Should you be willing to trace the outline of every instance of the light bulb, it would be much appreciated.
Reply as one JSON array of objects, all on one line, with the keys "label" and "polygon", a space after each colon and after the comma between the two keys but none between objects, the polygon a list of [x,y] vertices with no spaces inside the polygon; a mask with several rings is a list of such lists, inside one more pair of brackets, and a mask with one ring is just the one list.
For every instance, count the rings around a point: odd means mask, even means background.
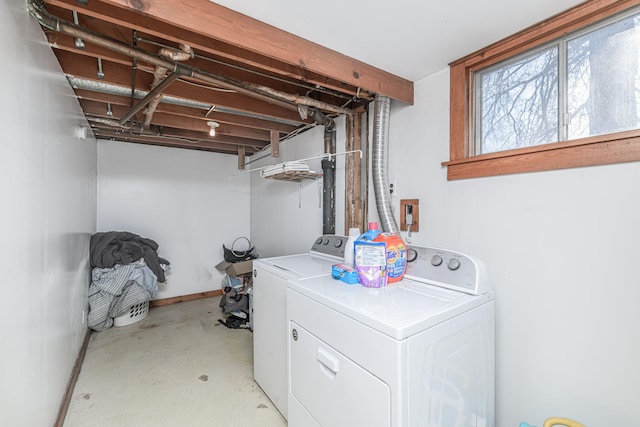
[{"label": "light bulb", "polygon": [[216,133],[216,128],[220,125],[216,122],[211,121],[207,122],[207,124],[210,128],[209,131],[209,135],[212,137],[214,137]]}]

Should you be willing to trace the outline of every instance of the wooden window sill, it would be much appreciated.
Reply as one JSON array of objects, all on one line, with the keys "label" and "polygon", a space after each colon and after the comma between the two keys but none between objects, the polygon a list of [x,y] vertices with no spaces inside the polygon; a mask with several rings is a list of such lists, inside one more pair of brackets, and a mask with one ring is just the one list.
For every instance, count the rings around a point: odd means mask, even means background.
[{"label": "wooden window sill", "polygon": [[442,165],[448,168],[447,180],[452,180],[550,170],[639,161],[640,161],[640,130],[636,130],[574,140],[481,155],[462,159],[443,162]]}]

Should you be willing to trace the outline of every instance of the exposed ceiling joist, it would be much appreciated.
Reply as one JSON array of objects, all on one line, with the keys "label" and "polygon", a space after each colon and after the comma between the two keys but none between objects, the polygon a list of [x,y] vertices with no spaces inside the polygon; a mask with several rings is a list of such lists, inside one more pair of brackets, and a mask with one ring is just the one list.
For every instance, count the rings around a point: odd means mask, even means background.
[{"label": "exposed ceiling joist", "polygon": [[[299,67],[306,71],[320,74],[372,93],[378,93],[409,104],[413,104],[413,83],[409,81],[289,33],[256,20],[207,0],[194,0],[187,2],[177,2],[170,0],[149,0],[132,2],[128,0],[91,0],[91,8],[103,7],[108,10],[113,7],[126,11],[138,13],[172,26],[204,37],[222,42]],[[47,3],[63,6],[71,4],[74,9],[81,11],[82,7],[72,0],[56,0]],[[144,28],[151,29],[151,25],[147,24]],[[162,32],[162,26],[155,29]]]},{"label": "exposed ceiling joist", "polygon": [[[213,151],[249,155],[277,140],[282,141],[313,126],[312,117],[350,115],[370,102],[377,93],[409,103],[413,102],[413,87],[412,83],[205,0],[184,3],[167,0],[147,0],[136,2],[113,0],[93,0],[86,2],[71,0],[28,0],[32,14],[41,24],[65,74],[77,95],[96,136],[131,142],[171,145],[183,148],[204,149],[209,144]],[[218,123],[215,136],[209,135],[207,121]],[[178,59],[172,53],[180,50],[187,54]]]}]

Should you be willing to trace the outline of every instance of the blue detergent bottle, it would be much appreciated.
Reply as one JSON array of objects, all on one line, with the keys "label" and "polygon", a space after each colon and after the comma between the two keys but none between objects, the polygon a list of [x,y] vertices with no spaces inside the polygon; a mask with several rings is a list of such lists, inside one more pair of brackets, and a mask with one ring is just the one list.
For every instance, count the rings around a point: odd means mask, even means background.
[{"label": "blue detergent bottle", "polygon": [[380,233],[379,227],[377,222],[369,222],[368,225],[368,230],[359,236],[358,239],[359,240],[373,241]]}]

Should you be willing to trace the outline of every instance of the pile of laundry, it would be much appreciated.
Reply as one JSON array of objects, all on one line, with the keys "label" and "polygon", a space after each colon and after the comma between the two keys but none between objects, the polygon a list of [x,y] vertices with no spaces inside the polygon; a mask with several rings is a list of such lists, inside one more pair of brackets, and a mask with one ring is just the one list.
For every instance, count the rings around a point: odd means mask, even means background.
[{"label": "pile of laundry", "polygon": [[113,324],[113,319],[127,312],[132,306],[149,301],[155,297],[158,291],[158,283],[165,283],[165,272],[170,264],[166,259],[159,257],[157,252],[159,245],[154,241],[129,232],[122,232],[112,231],[93,234],[90,241],[90,259],[92,270],[92,280],[89,290],[89,302],[88,325],[93,330],[100,331],[110,328]]}]

